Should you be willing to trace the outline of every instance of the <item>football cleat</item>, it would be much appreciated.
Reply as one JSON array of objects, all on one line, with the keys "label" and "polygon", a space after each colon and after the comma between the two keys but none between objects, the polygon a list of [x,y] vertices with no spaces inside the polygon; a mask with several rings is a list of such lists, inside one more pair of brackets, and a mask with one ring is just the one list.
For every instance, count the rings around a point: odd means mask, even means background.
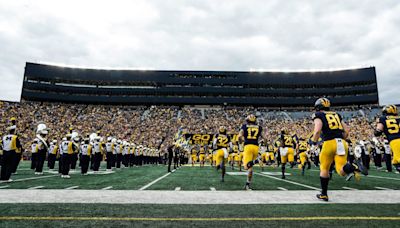
[{"label": "football cleat", "polygon": [[351,174],[348,174],[345,178],[346,181],[350,181],[354,176],[354,173],[349,173]]},{"label": "football cleat", "polygon": [[285,175],[281,175],[283,176],[280,178],[285,179],[286,178]]},{"label": "football cleat", "polygon": [[249,183],[246,183],[244,187],[244,190],[252,190]]},{"label": "football cleat", "polygon": [[322,194],[317,194],[316,197],[321,200],[328,202],[329,200],[329,199],[328,195],[323,194],[321,193]]},{"label": "football cleat", "polygon": [[360,172],[364,175],[367,176],[368,174],[368,169],[365,167],[363,165],[360,160],[355,160],[355,163],[353,163],[354,168],[355,166],[355,170],[356,172]]}]

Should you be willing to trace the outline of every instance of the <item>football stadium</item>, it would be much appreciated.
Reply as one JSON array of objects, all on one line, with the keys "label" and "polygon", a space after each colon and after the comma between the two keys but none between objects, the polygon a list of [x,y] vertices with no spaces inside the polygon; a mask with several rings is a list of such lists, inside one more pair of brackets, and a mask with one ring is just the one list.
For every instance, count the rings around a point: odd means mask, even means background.
[{"label": "football stadium", "polygon": [[398,76],[400,70],[395,61],[399,53],[398,27],[400,3],[394,0],[385,0],[381,2],[349,0],[345,2],[295,1],[210,1],[141,1],[79,1],[20,0],[0,3],[0,130],[0,227],[321,227],[397,227],[400,223],[400,131]]},{"label": "football stadium", "polygon": [[[375,67],[331,71],[305,72],[150,71],[86,69],[26,62],[21,103],[1,102],[2,117],[1,127],[15,133],[19,140],[14,160],[2,159],[3,163],[11,161],[11,179],[2,181],[0,187],[5,194],[0,194],[3,211],[0,221],[7,226],[35,224],[42,226],[50,221],[63,226],[87,224],[136,224],[155,226],[228,225],[270,224],[278,226],[296,224],[325,226],[332,225],[338,220],[346,225],[393,225],[398,223],[397,197],[400,186],[399,168],[393,161],[394,154],[386,137],[374,136],[375,119],[382,115],[379,103]],[[329,202],[321,201],[314,196],[320,191],[320,167],[323,162],[319,156],[324,144],[321,138],[314,145],[312,141],[314,103],[320,96],[337,105],[330,110],[337,112],[348,125],[349,130],[347,162],[362,165],[368,174],[360,175],[361,170],[344,176],[338,175],[336,161],[329,169]],[[243,124],[251,123],[262,127],[268,133],[257,141],[258,150],[254,158],[251,187],[247,187],[249,165],[245,165],[244,155],[246,146],[240,138]],[[218,147],[221,133],[227,135],[224,152],[220,157]],[[292,148],[292,158],[282,153],[287,147]],[[315,216],[315,211],[327,211],[330,216]],[[10,135],[5,131],[3,141]],[[247,137],[253,137],[252,132]]]}]

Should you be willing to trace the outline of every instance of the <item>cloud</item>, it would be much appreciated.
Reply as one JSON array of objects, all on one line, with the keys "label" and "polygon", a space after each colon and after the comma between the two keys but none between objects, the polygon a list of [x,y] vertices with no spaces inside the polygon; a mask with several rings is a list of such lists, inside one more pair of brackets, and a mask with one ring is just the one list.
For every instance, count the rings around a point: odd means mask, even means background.
[{"label": "cloud", "polygon": [[43,1],[12,1],[0,0],[0,78],[4,81],[0,85],[0,99],[11,100],[19,100],[25,61],[55,62],[74,65],[106,67],[166,69],[220,70],[279,69],[307,69],[340,68],[354,66],[376,66],[381,103],[400,103],[400,91],[395,87],[400,69],[396,61],[400,52],[400,2],[396,0],[372,1],[345,0],[333,1],[324,0],[304,1],[289,0],[284,2],[280,1],[230,0],[180,1],[176,0],[138,1],[96,1],[92,0],[80,1]]}]

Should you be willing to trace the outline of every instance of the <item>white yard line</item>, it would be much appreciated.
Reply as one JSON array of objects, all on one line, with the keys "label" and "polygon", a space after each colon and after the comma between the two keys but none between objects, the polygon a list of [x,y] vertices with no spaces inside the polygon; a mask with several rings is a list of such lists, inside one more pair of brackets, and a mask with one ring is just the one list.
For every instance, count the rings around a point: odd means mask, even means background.
[{"label": "white yard line", "polygon": [[10,186],[8,185],[3,185],[5,186],[0,186],[0,189],[8,188]]},{"label": "white yard line", "polygon": [[65,188],[67,190],[76,189],[80,187],[78,186],[73,186]]},{"label": "white yard line", "polygon": [[13,180],[13,182],[19,182],[29,180],[41,179],[53,177],[58,176],[60,175],[49,175],[47,176],[41,176],[37,177],[25,178]]},{"label": "white yard line", "polygon": [[[68,190],[60,189],[56,190],[42,189],[38,190],[16,189],[0,189],[0,204],[5,203],[81,203],[94,204],[98,203],[113,204],[325,204],[328,202],[319,201],[315,196],[318,191],[312,190],[282,191],[283,190],[269,191],[171,191],[149,190],[145,191],[133,190]],[[329,204],[372,204],[376,203],[383,204],[400,204],[400,191],[384,190],[361,190],[357,191],[341,190],[333,190],[328,192],[330,199]],[[232,201],[232,195],[241,199],[240,201]],[[198,200],[200,195],[202,200]]]},{"label": "white yard line", "polygon": [[44,188],[44,186],[37,186],[28,188],[28,189],[32,189],[31,190]]},{"label": "white yard line", "polygon": [[277,187],[277,189],[284,191],[288,191],[288,189],[281,187]]},{"label": "white yard line", "polygon": [[307,185],[292,181],[291,181],[284,179],[279,178],[272,176],[256,172],[255,174],[259,175],[273,179],[281,181],[288,183],[289,183],[300,186],[310,189],[315,190],[319,190],[321,189],[317,188]]},{"label": "white yard line", "polygon": [[354,188],[349,187],[342,187],[343,189],[350,190],[359,190]]},{"label": "white yard line", "polygon": [[102,188],[102,190],[109,190],[113,188],[113,186],[110,186]]},{"label": "white yard line", "polygon": [[156,183],[166,177],[172,173],[168,173],[158,178],[144,186],[139,189],[140,190],[144,190]]},{"label": "white yard line", "polygon": [[181,189],[181,187],[177,187],[176,186],[175,191],[180,191]]},{"label": "white yard line", "polygon": [[393,190],[393,189],[382,187],[377,186],[373,188],[376,188],[374,189],[385,190]]},{"label": "white yard line", "polygon": [[366,176],[369,177],[381,179],[395,180],[400,181],[400,178],[396,178],[386,177],[377,176],[371,175]]},{"label": "white yard line", "polygon": [[212,191],[216,191],[216,188],[214,187],[210,187],[211,192]]}]

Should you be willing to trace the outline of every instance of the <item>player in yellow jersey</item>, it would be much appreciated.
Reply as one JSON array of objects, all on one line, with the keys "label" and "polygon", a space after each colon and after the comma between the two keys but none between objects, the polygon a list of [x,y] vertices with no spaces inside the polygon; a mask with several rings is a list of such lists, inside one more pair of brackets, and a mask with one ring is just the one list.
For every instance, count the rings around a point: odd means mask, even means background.
[{"label": "player in yellow jersey", "polygon": [[251,187],[250,187],[253,175],[253,168],[254,164],[258,162],[257,158],[259,149],[259,141],[262,137],[262,132],[263,128],[256,124],[257,120],[255,115],[251,114],[246,118],[246,122],[241,128],[239,134],[239,138],[240,142],[244,142],[243,159],[244,167],[247,171],[247,180],[244,189],[247,190],[251,190]]},{"label": "player in yellow jersey", "polygon": [[207,152],[206,161],[210,163],[210,166],[213,166],[213,151],[211,147],[207,150]]},{"label": "player in yellow jersey", "polygon": [[354,175],[355,171],[357,176],[359,171],[363,172],[364,176],[368,174],[366,169],[360,163],[354,164],[347,163],[348,145],[345,140],[349,134],[349,128],[342,120],[341,116],[337,113],[330,110],[330,101],[326,98],[319,98],[315,103],[315,112],[312,117],[314,125],[313,135],[309,144],[316,145],[321,135],[323,142],[322,149],[320,153],[320,170],[321,194],[317,194],[317,198],[324,201],[329,201],[328,194],[327,195],[329,180],[329,170],[332,162],[335,162],[335,167],[338,174],[342,176],[346,175]]},{"label": "player in yellow jersey", "polygon": [[275,149],[272,143],[271,142],[267,142],[266,149],[267,153],[266,151],[266,161],[268,165],[274,165],[275,163],[275,156],[274,152],[275,153],[274,149]]},{"label": "player in yellow jersey", "polygon": [[238,141],[233,141],[232,144],[232,153],[229,154],[230,157],[231,155],[231,169],[234,170],[235,163],[239,161],[238,160],[237,157],[239,152],[239,148],[237,142]]},{"label": "player in yellow jersey", "polygon": [[259,166],[260,166],[262,171],[264,171],[264,167],[267,163],[267,146],[265,142],[264,141],[261,141],[260,145],[259,143],[259,158],[260,156],[259,162]]},{"label": "player in yellow jersey", "polygon": [[199,155],[199,157],[200,167],[204,167],[206,154],[205,155],[205,150],[204,146],[200,146]]},{"label": "player in yellow jersey", "polygon": [[226,166],[227,159],[229,155],[230,150],[232,149],[232,145],[230,137],[227,135],[227,131],[225,127],[221,126],[219,129],[219,133],[215,135],[213,143],[213,148],[216,149],[215,155],[216,165],[217,170],[221,169],[221,174],[222,174],[221,178],[221,182],[224,182],[224,178],[226,169],[225,164]]},{"label": "player in yellow jersey", "polygon": [[195,147],[194,145],[193,148],[191,150],[191,155],[192,165],[193,167],[196,161],[197,163],[197,153],[198,153],[196,148]]}]

